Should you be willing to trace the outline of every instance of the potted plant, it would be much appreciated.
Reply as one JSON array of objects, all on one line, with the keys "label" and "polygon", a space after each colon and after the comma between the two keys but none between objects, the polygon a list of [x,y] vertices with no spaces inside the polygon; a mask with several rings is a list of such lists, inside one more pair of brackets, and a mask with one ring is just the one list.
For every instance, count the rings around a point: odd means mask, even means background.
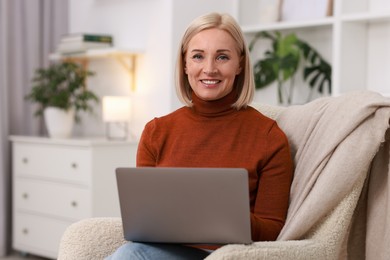
[{"label": "potted plant", "polygon": [[[92,102],[98,103],[99,99],[92,91],[86,88],[86,78],[95,74],[76,63],[68,61],[58,63],[52,64],[47,68],[40,68],[36,70],[32,80],[33,84],[32,88],[26,99],[38,104],[39,105],[35,113],[38,116],[44,116],[45,122],[50,136],[64,138],[70,135],[74,121],[80,122],[79,111],[93,112]],[[67,123],[67,125],[59,125],[63,123]]]},{"label": "potted plant", "polygon": [[[327,86],[330,93],[331,88],[331,75],[332,71],[331,66],[316,50],[307,43],[299,38],[293,33],[284,36],[279,32],[269,33],[271,32],[258,32],[250,43],[249,48],[252,51],[256,42],[262,38],[271,40],[271,50],[266,51],[263,59],[258,60],[254,65],[254,76],[256,89],[260,89],[270,85],[270,84],[277,81],[278,99],[280,104],[291,104],[294,86],[294,78],[302,62],[304,67],[303,72],[303,80],[308,81],[311,91],[307,101],[311,100],[311,94],[315,89],[322,94]],[[287,86],[283,84],[290,79],[290,85]]]}]

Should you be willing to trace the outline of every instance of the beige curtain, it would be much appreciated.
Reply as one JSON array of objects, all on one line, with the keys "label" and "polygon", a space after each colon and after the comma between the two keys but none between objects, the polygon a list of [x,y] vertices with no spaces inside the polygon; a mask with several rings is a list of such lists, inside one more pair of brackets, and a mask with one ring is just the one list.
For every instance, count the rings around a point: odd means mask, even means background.
[{"label": "beige curtain", "polygon": [[0,7],[0,256],[4,256],[9,252],[11,245],[11,229],[12,225],[11,212],[11,151],[8,135],[38,135],[42,133],[42,123],[33,116],[33,106],[24,100],[24,96],[30,91],[31,79],[36,68],[49,65],[48,54],[54,51],[61,35],[68,32],[68,0],[0,0]]}]

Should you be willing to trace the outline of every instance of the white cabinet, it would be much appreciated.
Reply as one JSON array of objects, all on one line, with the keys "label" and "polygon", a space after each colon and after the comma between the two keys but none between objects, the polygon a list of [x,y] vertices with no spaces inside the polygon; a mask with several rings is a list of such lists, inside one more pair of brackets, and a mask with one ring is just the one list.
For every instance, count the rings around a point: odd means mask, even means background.
[{"label": "white cabinet", "polygon": [[137,144],[133,142],[109,141],[101,139],[53,139],[38,137],[12,136],[13,174],[13,248],[17,250],[51,258],[56,258],[60,239],[67,226],[74,222],[84,218],[93,217],[113,217],[120,216],[119,202],[116,185],[115,168],[135,166]]},{"label": "white cabinet", "polygon": [[[319,51],[332,65],[332,89],[331,94],[336,96],[349,91],[369,89],[390,96],[390,47],[390,4],[389,0],[333,0],[333,16],[312,20],[278,22],[271,24],[259,24],[258,12],[258,0],[239,1],[239,21],[249,41],[256,32],[263,31],[280,31],[284,33],[294,32],[301,38],[305,40]],[[253,54],[252,59],[258,59],[266,47],[261,46],[259,50]]]}]

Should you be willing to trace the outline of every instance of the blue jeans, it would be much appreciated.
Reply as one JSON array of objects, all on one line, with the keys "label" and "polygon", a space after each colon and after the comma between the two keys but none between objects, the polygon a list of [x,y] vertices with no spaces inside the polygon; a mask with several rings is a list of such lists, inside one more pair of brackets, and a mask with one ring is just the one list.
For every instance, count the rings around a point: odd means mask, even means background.
[{"label": "blue jeans", "polygon": [[149,243],[126,242],[127,243],[118,248],[112,255],[108,256],[105,260],[123,260],[127,259],[136,260],[150,260],[154,259],[163,260],[165,259],[170,260],[200,260],[205,258],[210,254],[203,250],[199,249],[176,244]]}]

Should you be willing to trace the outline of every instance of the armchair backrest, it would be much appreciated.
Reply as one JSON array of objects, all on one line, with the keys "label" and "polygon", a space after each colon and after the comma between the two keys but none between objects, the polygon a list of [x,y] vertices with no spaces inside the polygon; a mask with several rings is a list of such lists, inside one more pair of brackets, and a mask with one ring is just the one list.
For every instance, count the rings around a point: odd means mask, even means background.
[{"label": "armchair backrest", "polygon": [[276,120],[280,113],[286,109],[286,107],[270,105],[261,103],[252,103],[251,106],[259,111],[266,116],[272,119]]}]

